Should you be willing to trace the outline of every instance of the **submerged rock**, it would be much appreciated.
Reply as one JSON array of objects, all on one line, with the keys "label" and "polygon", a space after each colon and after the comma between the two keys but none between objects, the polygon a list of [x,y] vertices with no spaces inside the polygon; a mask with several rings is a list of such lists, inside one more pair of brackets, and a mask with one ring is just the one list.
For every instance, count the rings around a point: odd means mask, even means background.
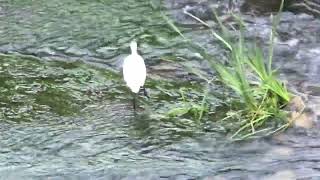
[{"label": "submerged rock", "polygon": [[[245,0],[245,1],[241,7],[241,11],[244,12],[250,11],[254,11],[258,13],[263,13],[274,12],[278,11],[281,4],[281,0],[267,0],[269,1],[263,0]],[[288,3],[288,1],[286,0],[284,6],[286,7]]]},{"label": "submerged rock", "polygon": [[301,128],[309,129],[315,126],[315,115],[312,111],[308,109],[306,111],[306,106],[304,102],[301,97],[297,96],[293,97],[287,107],[288,110],[290,111],[288,120],[294,127]]},{"label": "submerged rock", "polygon": [[[164,4],[167,9],[170,9],[173,14],[171,15],[174,17],[181,23],[187,22],[192,19],[182,12],[185,11],[190,13],[203,20],[214,20],[214,10],[218,15],[225,14],[230,11],[240,11],[245,13],[250,12],[260,15],[268,14],[279,11],[281,0],[243,0],[245,1],[237,0],[239,1],[231,0],[211,0],[213,1],[205,0],[198,1],[196,0],[166,0]],[[285,0],[284,3],[283,11],[290,11],[296,13],[304,13],[316,16],[320,16],[320,0],[304,0],[306,1],[298,0],[299,1],[291,0]]]},{"label": "submerged rock", "polygon": [[301,114],[297,113],[298,112],[293,112],[292,114],[292,118],[294,118],[293,124],[294,126],[295,127],[309,129],[313,127],[314,127],[314,118],[315,120],[313,113],[311,112],[305,112]]},{"label": "submerged rock", "polygon": [[[194,0],[165,0],[164,3],[165,7],[170,10],[171,14],[175,18],[177,22],[184,24],[192,24],[196,21],[189,16],[184,13],[184,11],[188,12],[202,20],[213,20],[215,19],[214,14],[215,11],[218,15],[222,15],[225,14],[232,9],[236,9],[240,6],[235,6],[235,3],[231,0],[227,1],[223,0],[200,0],[202,1]],[[236,3],[238,5],[242,4],[242,0]]]},{"label": "submerged rock", "polygon": [[[300,13],[305,13],[310,14],[316,16],[320,16],[320,0],[285,0],[284,3],[284,10],[293,11],[291,12]],[[241,11],[244,12],[253,11],[259,13],[257,14],[262,14],[266,13],[275,12],[279,10],[281,4],[281,0],[267,0],[269,1],[263,0],[245,0],[245,2],[241,7]]]}]

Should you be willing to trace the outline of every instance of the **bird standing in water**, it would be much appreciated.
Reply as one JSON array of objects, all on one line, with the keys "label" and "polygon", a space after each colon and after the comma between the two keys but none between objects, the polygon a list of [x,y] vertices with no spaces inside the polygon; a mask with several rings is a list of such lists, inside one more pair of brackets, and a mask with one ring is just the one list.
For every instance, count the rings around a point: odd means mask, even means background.
[{"label": "bird standing in water", "polygon": [[[130,44],[131,52],[131,54],[124,59],[123,64],[123,77],[126,84],[134,94],[133,101],[133,106],[134,110],[136,109],[136,105],[135,98],[136,94],[139,93],[141,87],[143,87],[145,82],[146,76],[146,67],[144,61],[144,59],[138,54],[137,49],[137,45],[136,41],[132,41]],[[146,92],[144,88],[143,89],[146,96]]]}]

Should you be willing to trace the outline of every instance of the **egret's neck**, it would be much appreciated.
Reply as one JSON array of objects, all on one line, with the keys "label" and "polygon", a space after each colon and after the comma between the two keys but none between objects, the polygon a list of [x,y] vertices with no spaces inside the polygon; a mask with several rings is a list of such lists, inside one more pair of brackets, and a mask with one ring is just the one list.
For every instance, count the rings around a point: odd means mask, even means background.
[{"label": "egret's neck", "polygon": [[138,54],[137,49],[138,48],[131,48],[131,54]]},{"label": "egret's neck", "polygon": [[130,46],[131,50],[131,54],[138,54],[137,49],[137,43],[135,42],[131,42]]}]

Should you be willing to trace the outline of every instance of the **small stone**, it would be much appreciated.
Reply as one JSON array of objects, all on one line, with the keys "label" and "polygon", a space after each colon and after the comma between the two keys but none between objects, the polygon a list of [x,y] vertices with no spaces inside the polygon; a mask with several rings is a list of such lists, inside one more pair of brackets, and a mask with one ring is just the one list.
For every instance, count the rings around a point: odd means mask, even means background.
[{"label": "small stone", "polygon": [[292,98],[289,103],[287,107],[289,111],[290,110],[292,112],[302,112],[304,110],[305,106],[304,102],[300,96],[296,96]]},{"label": "small stone", "polygon": [[301,114],[296,112],[294,112],[292,113],[293,123],[295,127],[298,127],[308,129],[312,128],[314,125],[314,118],[313,113],[311,113],[305,112]]}]

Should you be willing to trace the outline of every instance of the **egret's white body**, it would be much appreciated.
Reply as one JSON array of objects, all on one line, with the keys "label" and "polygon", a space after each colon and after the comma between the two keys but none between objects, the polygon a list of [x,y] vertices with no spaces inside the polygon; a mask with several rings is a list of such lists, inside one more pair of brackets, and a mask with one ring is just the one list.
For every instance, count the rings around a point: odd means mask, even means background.
[{"label": "egret's white body", "polygon": [[137,93],[139,92],[140,88],[144,85],[146,77],[146,67],[144,61],[144,59],[138,54],[137,49],[137,44],[134,40],[130,45],[131,50],[131,54],[124,59],[123,64],[123,74],[124,80],[129,88],[130,88],[132,92]]}]

